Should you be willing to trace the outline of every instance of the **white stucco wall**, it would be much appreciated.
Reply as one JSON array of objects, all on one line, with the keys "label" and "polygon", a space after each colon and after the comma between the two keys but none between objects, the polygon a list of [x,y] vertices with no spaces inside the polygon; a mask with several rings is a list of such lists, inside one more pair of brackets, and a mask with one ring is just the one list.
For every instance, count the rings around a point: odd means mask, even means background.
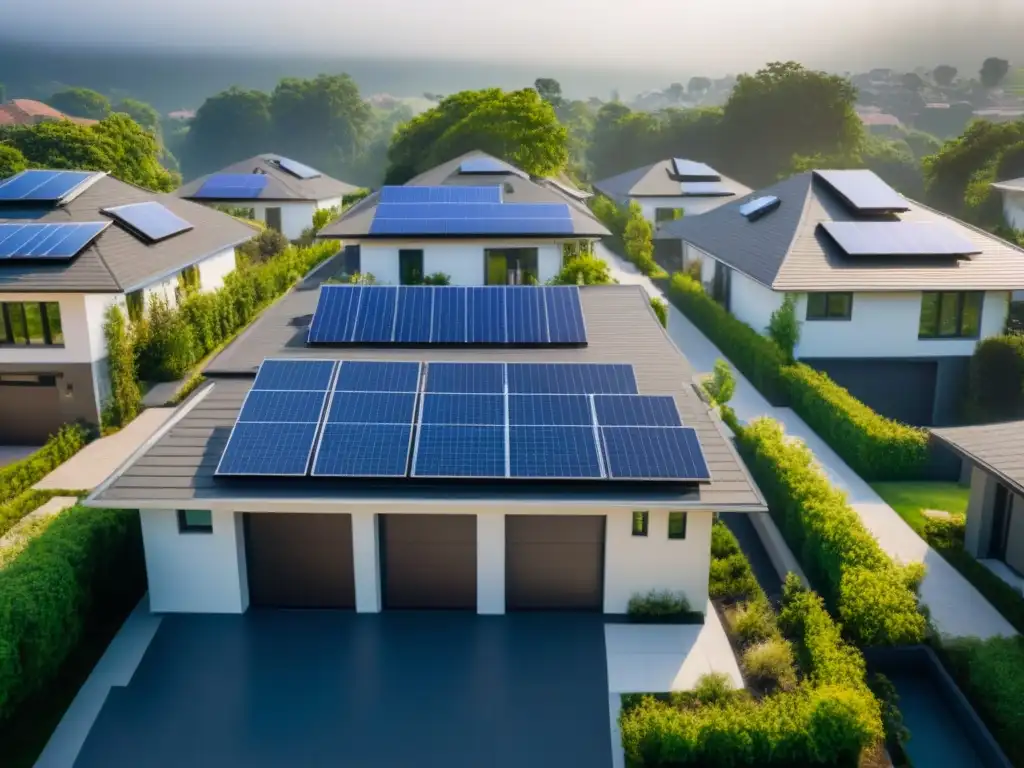
[{"label": "white stucco wall", "polygon": [[538,248],[538,281],[543,283],[557,275],[561,268],[562,258],[562,242],[542,241],[427,241],[391,242],[374,240],[360,242],[360,268],[362,273],[372,273],[380,284],[400,284],[399,251],[406,249],[423,250],[423,266],[425,275],[442,272],[450,276],[452,285],[485,285],[485,249],[520,248]]},{"label": "white stucco wall", "polygon": [[732,270],[729,307],[733,314],[759,332],[764,332],[772,314],[783,302],[784,295],[773,291],[736,270]]},{"label": "white stucco wall", "polygon": [[328,203],[336,205],[340,204],[339,198],[320,203],[310,202],[278,202],[256,203],[250,200],[219,202],[215,204],[254,210],[254,219],[263,222],[267,222],[267,208],[281,208],[281,220],[282,232],[288,239],[297,239],[305,229],[312,226],[312,217],[315,210],[319,207],[329,207]]},{"label": "white stucco wall", "polygon": [[213,533],[179,533],[176,511],[172,510],[144,510],[140,512],[149,587],[150,608],[154,612],[226,613],[242,613],[248,608],[248,588],[241,512],[217,511],[212,512]]},{"label": "white stucco wall", "polygon": [[735,199],[735,196],[723,197],[708,197],[704,198],[675,196],[673,197],[638,197],[630,199],[639,204],[646,219],[655,224],[655,210],[660,209],[671,209],[675,210],[682,209],[685,217],[702,214],[721,206]]},{"label": "white stucco wall", "polygon": [[1020,230],[1024,230],[1024,192],[1008,191],[1002,191],[1003,207],[1004,216],[1008,225]]},{"label": "white stucco wall", "polygon": [[5,293],[0,295],[0,302],[57,302],[60,306],[61,322],[64,339],[64,346],[0,346],[0,363],[48,363],[59,364],[92,362],[105,357],[105,342],[103,334],[103,319],[106,308],[119,300],[119,296],[112,294],[83,294]]},{"label": "white stucco wall", "polygon": [[236,268],[235,248],[228,248],[201,262],[198,266],[200,278],[200,290],[205,292],[216,290],[223,286],[224,278]]},{"label": "white stucco wall", "polygon": [[178,281],[177,274],[142,288],[145,299],[145,306],[148,308],[152,299],[155,297],[159,298],[166,302],[168,306],[173,308],[177,306],[177,295]]},{"label": "white stucco wall", "polygon": [[506,515],[499,511],[481,513],[477,518],[477,560],[478,564],[477,577],[478,603],[477,609],[479,614],[501,614],[505,613],[506,539]]}]

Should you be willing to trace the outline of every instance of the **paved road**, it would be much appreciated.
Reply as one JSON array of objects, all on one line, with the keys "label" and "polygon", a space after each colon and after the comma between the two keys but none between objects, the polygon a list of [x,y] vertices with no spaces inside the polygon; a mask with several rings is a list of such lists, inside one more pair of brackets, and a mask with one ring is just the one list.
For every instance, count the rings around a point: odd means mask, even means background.
[{"label": "paved road", "polygon": [[[853,507],[884,549],[894,558],[903,562],[924,562],[928,572],[921,587],[921,601],[928,606],[933,621],[940,633],[952,636],[989,636],[1017,634],[1009,622],[955,569],[920,537],[847,464],[790,409],[772,407],[743,375],[736,372],[736,392],[730,404],[742,421],[749,421],[765,414],[783,423],[786,433],[801,438],[812,451],[833,484],[847,492]],[[725,356],[684,316],[670,304],[668,332],[696,371],[711,371],[716,359]],[[642,285],[651,296],[661,296],[660,291],[651,281],[607,249],[598,244],[596,253],[610,264],[613,276],[622,283]]]}]

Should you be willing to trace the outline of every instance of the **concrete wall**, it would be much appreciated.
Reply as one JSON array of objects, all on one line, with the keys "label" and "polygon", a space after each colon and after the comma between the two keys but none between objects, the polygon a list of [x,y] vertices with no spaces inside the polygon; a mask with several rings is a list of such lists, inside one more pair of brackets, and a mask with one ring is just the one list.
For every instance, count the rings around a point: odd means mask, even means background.
[{"label": "concrete wall", "polygon": [[[314,211],[321,207],[330,207],[327,203],[340,204],[340,199],[331,201],[325,201],[321,204],[310,202],[282,202],[252,203],[248,201],[237,201],[236,207],[252,209],[256,220],[267,223],[267,208],[280,208],[282,233],[289,239],[296,239],[301,236],[303,230],[312,226],[312,218]],[[233,205],[230,203],[218,203],[222,204]]]},{"label": "concrete wall", "polygon": [[1010,191],[1001,191],[1003,202],[1003,212],[1007,224],[1019,230],[1024,230],[1024,192]]},{"label": "concrete wall", "polygon": [[736,196],[724,197],[691,197],[673,196],[671,197],[637,197],[631,199],[640,205],[645,218],[653,224],[655,220],[655,210],[660,209],[684,210],[684,216],[700,215],[736,199]]},{"label": "concrete wall", "polygon": [[198,265],[200,280],[200,290],[206,292],[216,290],[223,286],[225,277],[236,269],[236,257],[234,248],[229,248],[203,261]]},{"label": "concrete wall", "polygon": [[524,248],[538,248],[538,279],[542,284],[558,274],[562,263],[562,241],[428,241],[392,242],[372,240],[360,242],[361,272],[373,274],[379,283],[396,285],[400,283],[399,250],[423,250],[423,267],[425,276],[439,271],[449,275],[452,285],[485,285],[485,249]]},{"label": "concrete wall", "polygon": [[80,294],[53,294],[33,293],[29,294],[3,293],[0,297],[0,302],[55,302],[59,304],[64,342],[62,346],[26,345],[0,346],[0,364],[11,364],[43,362],[61,364],[90,362],[95,359],[93,344],[97,328],[102,338],[102,316],[98,317],[89,312],[88,297]]},{"label": "concrete wall", "polygon": [[764,333],[770,320],[771,315],[783,302],[784,294],[773,291],[758,283],[740,272],[733,270],[731,280],[729,308],[732,314],[759,332]]}]

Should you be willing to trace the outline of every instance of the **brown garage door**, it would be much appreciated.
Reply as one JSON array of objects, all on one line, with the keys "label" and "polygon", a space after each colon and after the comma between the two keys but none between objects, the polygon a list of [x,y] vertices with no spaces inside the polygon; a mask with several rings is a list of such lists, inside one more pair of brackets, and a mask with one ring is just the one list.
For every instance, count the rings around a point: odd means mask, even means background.
[{"label": "brown garage door", "polygon": [[381,515],[381,548],[384,608],[393,609],[477,609],[477,572],[476,519],[474,515],[406,515]]},{"label": "brown garage door", "polygon": [[65,420],[61,410],[58,390],[53,376],[24,376],[25,382],[0,382],[0,443],[12,445],[31,445],[43,443],[63,425]]},{"label": "brown garage door", "polygon": [[527,610],[548,609],[601,611],[603,607],[603,575],[605,520],[604,516],[555,516],[509,515],[506,519],[506,610]]},{"label": "brown garage door", "polygon": [[265,513],[246,514],[246,550],[250,603],[254,606],[298,608],[355,608],[351,515],[344,514]]}]

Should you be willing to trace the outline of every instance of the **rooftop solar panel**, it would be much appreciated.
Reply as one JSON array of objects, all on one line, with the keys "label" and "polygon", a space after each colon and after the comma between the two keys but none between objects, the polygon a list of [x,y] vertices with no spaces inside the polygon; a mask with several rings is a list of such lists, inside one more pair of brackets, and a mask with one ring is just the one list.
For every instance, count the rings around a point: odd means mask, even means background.
[{"label": "rooftop solar panel", "polygon": [[237,423],[233,429],[215,473],[216,475],[263,476],[302,476],[306,474],[317,432],[317,422],[305,423]]},{"label": "rooftop solar panel", "polygon": [[502,189],[499,185],[477,186],[385,186],[380,189],[379,204],[396,203],[500,203],[502,199]]},{"label": "rooftop solar panel", "polygon": [[505,398],[503,394],[445,394],[429,393],[424,395],[420,418],[421,424],[482,425],[504,426],[505,422]]},{"label": "rooftop solar panel", "polygon": [[67,201],[106,174],[82,171],[26,170],[0,182],[0,203],[47,202],[57,204]]},{"label": "rooftop solar panel", "polygon": [[468,308],[468,298],[467,289],[462,287],[438,288],[435,295],[432,334],[431,341],[435,343],[465,343],[467,336]]},{"label": "rooftop solar panel", "polygon": [[193,225],[172,212],[163,205],[154,200],[104,209],[101,212],[114,218],[130,230],[151,242],[157,242],[192,229]]},{"label": "rooftop solar panel", "polygon": [[305,422],[318,423],[322,416],[328,393],[324,391],[281,391],[252,389],[248,394],[236,422]]},{"label": "rooftop solar panel", "polygon": [[820,225],[848,256],[967,256],[981,253],[981,249],[965,237],[944,224],[927,222],[822,222]]},{"label": "rooftop solar panel", "polygon": [[856,212],[869,214],[878,213],[903,212],[911,210],[905,199],[895,190],[887,184],[872,171],[864,169],[828,170],[814,171],[814,175],[831,187],[842,200]]},{"label": "rooftop solar panel", "polygon": [[426,384],[423,391],[430,393],[503,393],[505,388],[505,363],[456,363],[432,362],[427,364]]},{"label": "rooftop solar panel", "polygon": [[467,288],[467,306],[466,339],[467,343],[502,344],[507,343],[506,318],[506,291],[505,287],[485,286]]},{"label": "rooftop solar panel", "polygon": [[511,426],[509,430],[509,477],[523,479],[598,479],[604,476],[592,427],[562,426]]},{"label": "rooftop solar panel", "polygon": [[359,305],[352,341],[362,343],[393,342],[396,317],[396,305],[398,292],[396,287],[375,286],[363,292]]},{"label": "rooftop solar panel", "polygon": [[491,157],[474,157],[466,160],[460,164],[459,171],[462,174],[513,174],[527,179],[529,175],[508,163]]},{"label": "rooftop solar panel", "polygon": [[398,293],[394,337],[395,343],[430,343],[433,324],[435,287],[430,286],[399,286]]},{"label": "rooftop solar panel", "polygon": [[593,426],[593,416],[590,400],[586,395],[513,395],[509,394],[508,400],[509,424],[515,426]]},{"label": "rooftop solar panel", "polygon": [[749,221],[755,221],[763,216],[779,207],[781,201],[778,197],[772,196],[762,196],[753,199],[739,207],[739,213],[745,217]]},{"label": "rooftop solar panel", "polygon": [[501,426],[471,426],[424,424],[418,429],[411,476],[418,477],[461,478],[503,478],[507,476],[505,427]]},{"label": "rooftop solar panel", "polygon": [[312,475],[322,477],[406,477],[412,431],[411,425],[393,424],[365,424],[329,423],[324,426],[313,463]]},{"label": "rooftop solar panel", "polygon": [[574,286],[543,287],[548,324],[549,340],[552,344],[569,344],[586,343],[587,339],[585,324],[580,300],[579,289]]},{"label": "rooftop solar panel", "polygon": [[378,423],[409,424],[413,422],[417,396],[415,392],[334,392],[326,419],[328,423],[337,423],[371,424]]},{"label": "rooftop solar panel", "polygon": [[77,223],[44,224],[40,223],[0,223],[0,260],[42,259],[59,261],[71,259],[87,247],[109,226],[109,222],[85,222]]},{"label": "rooftop solar panel", "polygon": [[603,453],[608,477],[614,479],[679,481],[684,482],[710,482],[710,474],[695,431],[689,427],[601,427],[600,431]]},{"label": "rooftop solar panel", "polygon": [[688,181],[680,183],[680,192],[682,196],[689,197],[717,197],[732,196],[736,193],[725,185],[719,182],[703,181],[697,181],[693,182]]},{"label": "rooftop solar panel", "polygon": [[522,394],[637,394],[638,390],[632,366],[627,364],[582,364],[508,363],[506,367],[509,393]]},{"label": "rooftop solar panel", "polygon": [[338,343],[351,341],[354,334],[360,301],[365,286],[325,285],[321,287],[317,305],[307,339],[308,343]]},{"label": "rooftop solar panel", "polygon": [[311,167],[288,158],[279,158],[278,165],[287,172],[300,179],[306,180],[322,176],[321,172]]},{"label": "rooftop solar panel", "polygon": [[673,167],[675,175],[681,180],[696,181],[708,181],[715,182],[720,181],[721,177],[714,169],[705,163],[678,158],[673,158]]},{"label": "rooftop solar panel", "polygon": [[593,395],[597,424],[604,426],[643,426],[660,427],[683,426],[673,398],[668,396],[618,395]]},{"label": "rooftop solar panel", "polygon": [[509,343],[520,344],[543,344],[549,342],[547,314],[543,292],[534,287],[508,287],[506,294],[507,334]]},{"label": "rooftop solar panel", "polygon": [[215,174],[207,179],[192,197],[198,199],[221,199],[226,200],[241,199],[254,199],[259,197],[268,184],[268,177],[263,174]]},{"label": "rooftop solar panel", "polygon": [[328,391],[333,383],[336,362],[331,360],[290,360],[268,359],[261,364],[252,388],[267,390],[291,390]]},{"label": "rooftop solar panel", "polygon": [[419,386],[421,363],[415,362],[347,361],[341,363],[335,391],[392,392],[419,392]]}]

